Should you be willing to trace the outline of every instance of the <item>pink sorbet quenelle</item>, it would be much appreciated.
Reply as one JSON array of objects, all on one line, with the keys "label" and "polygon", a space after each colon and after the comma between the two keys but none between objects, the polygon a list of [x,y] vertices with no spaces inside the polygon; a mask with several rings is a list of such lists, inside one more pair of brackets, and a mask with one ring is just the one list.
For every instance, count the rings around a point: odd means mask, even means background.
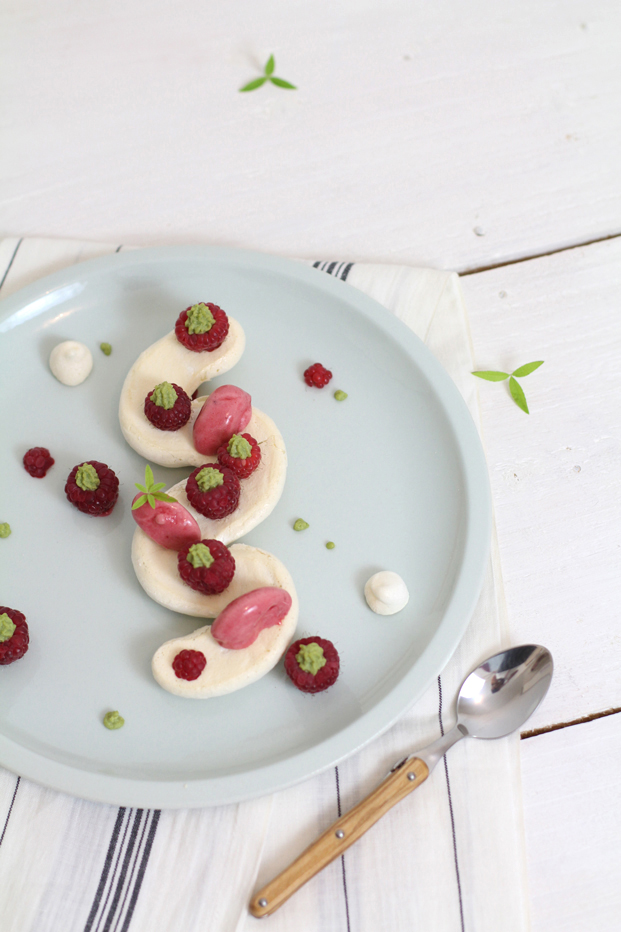
[{"label": "pink sorbet quenelle", "polygon": [[227,442],[233,434],[239,434],[248,424],[252,416],[251,395],[234,385],[224,385],[214,390],[207,398],[194,424],[193,431],[193,441],[196,449],[200,454],[215,456],[220,446]]}]

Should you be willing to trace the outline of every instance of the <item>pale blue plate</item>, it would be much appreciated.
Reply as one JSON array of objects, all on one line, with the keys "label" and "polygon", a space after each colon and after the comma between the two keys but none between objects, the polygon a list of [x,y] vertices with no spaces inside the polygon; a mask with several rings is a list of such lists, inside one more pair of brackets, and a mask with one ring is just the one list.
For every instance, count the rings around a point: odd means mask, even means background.
[{"label": "pale blue plate", "polygon": [[[421,694],[451,656],[465,629],[480,591],[488,549],[491,515],[486,465],[476,429],[454,384],[418,338],[382,307],[347,284],[301,264],[257,254],[206,247],[178,247],[129,252],[79,264],[31,285],[0,304],[0,355],[5,387],[1,519],[12,524],[13,536],[1,541],[3,582],[0,601],[27,614],[32,645],[24,659],[0,670],[0,764],[44,785],[93,800],[143,807],[184,807],[227,803],[267,793],[301,780],[347,756],[390,726]],[[118,395],[127,371],[141,351],[169,330],[181,309],[199,300],[216,302],[242,323],[248,340],[241,363],[212,385],[233,382],[252,393],[254,404],[274,419],[288,444],[289,469],[285,493],[271,516],[244,539],[279,556],[294,577],[302,607],[297,636],[319,635],[333,640],[342,658],[337,685],[317,696],[302,695],[288,681],[281,665],[256,684],[228,696],[202,701],[183,700],[160,689],[150,675],[150,656],[164,640],[190,632],[203,623],[168,611],[152,602],[138,585],[129,559],[134,524],[129,509],[135,483],[144,477],[144,461],[124,443],[117,420]],[[64,483],[72,466],[89,458],[107,462],[120,478],[120,499],[110,518],[92,518],[79,513],[64,498]],[[381,568],[401,573],[412,595],[406,609],[391,618],[374,615],[363,600],[363,582]],[[47,362],[51,347],[66,338],[85,342],[94,353],[94,370],[83,385],[68,389],[51,376]],[[44,480],[33,479],[22,469],[23,452],[32,446],[48,446],[57,462]],[[320,391],[304,386],[302,370],[317,360],[335,372],[330,387]],[[124,729],[111,733],[100,723],[106,711],[118,709],[127,720]],[[155,468],[156,479],[174,483],[191,471]],[[311,523],[302,534],[291,530],[297,516]],[[331,394],[338,387],[350,394],[339,404]],[[109,358],[97,348],[102,340],[114,346]]]}]

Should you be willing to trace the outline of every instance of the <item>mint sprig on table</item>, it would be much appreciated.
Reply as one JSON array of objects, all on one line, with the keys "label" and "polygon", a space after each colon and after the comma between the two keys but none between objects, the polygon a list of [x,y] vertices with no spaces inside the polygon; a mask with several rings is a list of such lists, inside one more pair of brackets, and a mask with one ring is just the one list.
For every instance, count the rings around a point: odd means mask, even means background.
[{"label": "mint sprig on table", "polygon": [[138,497],[131,507],[133,511],[148,502],[151,507],[155,508],[155,501],[176,502],[176,499],[160,491],[167,484],[164,482],[154,483],[154,477],[151,467],[147,464],[145,468],[145,486],[135,483],[136,488],[145,494]]},{"label": "mint sprig on table", "polygon": [[529,410],[524,392],[521,386],[515,379],[525,377],[530,374],[542,365],[544,361],[535,361],[519,367],[511,373],[491,370],[485,371],[475,371],[470,374],[482,379],[494,382],[504,381],[509,378],[509,389],[513,399],[520,409],[529,414]]},{"label": "mint sprig on table", "polygon": [[241,92],[248,92],[257,89],[268,81],[277,86],[286,89],[297,89],[297,87],[284,79],[274,76],[275,64],[274,54],[271,54],[264,68],[264,75],[251,81],[238,90]]}]

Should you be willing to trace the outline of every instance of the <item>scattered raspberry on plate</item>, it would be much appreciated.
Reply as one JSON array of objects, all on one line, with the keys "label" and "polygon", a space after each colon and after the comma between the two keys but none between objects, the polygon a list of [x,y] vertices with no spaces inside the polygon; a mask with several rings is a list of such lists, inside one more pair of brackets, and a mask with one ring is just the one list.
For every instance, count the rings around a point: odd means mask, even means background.
[{"label": "scattered raspberry on plate", "polygon": [[192,681],[198,678],[206,666],[207,661],[205,655],[200,651],[184,649],[176,655],[172,663],[173,669],[177,677],[188,681]]},{"label": "scattered raspberry on plate", "polygon": [[187,423],[191,414],[191,400],[185,391],[180,386],[165,381],[159,384],[146,396],[144,404],[144,413],[152,425],[161,430],[168,431],[176,431]]},{"label": "scattered raspberry on plate", "polygon": [[210,595],[219,593],[225,590],[233,578],[235,571],[235,560],[226,546],[221,541],[204,539],[199,542],[186,547],[178,553],[178,568],[182,580],[195,590]]},{"label": "scattered raspberry on plate", "polygon": [[261,460],[261,451],[258,442],[248,433],[234,434],[226,444],[220,447],[217,453],[218,461],[221,465],[229,468],[234,472],[238,479],[248,478],[254,472]]},{"label": "scattered raspberry on plate", "polygon": [[87,461],[75,466],[70,473],[65,486],[65,490],[68,500],[83,513],[95,516],[106,516],[111,513],[118,498],[119,481],[114,471],[105,464],[97,461]]},{"label": "scattered raspberry on plate", "polygon": [[240,485],[239,480],[232,470],[227,467],[217,464],[207,463],[196,468],[188,478],[186,485],[186,494],[191,505],[201,514],[210,519],[217,520],[233,513],[238,506],[240,493]]},{"label": "scattered raspberry on plate", "polygon": [[212,303],[205,303],[201,302],[182,311],[175,325],[175,333],[178,341],[189,350],[196,352],[206,351],[211,352],[218,348],[224,341],[229,331],[229,322],[226,313],[218,306]]},{"label": "scattered raspberry on plate", "polygon": [[285,670],[295,686],[303,692],[314,693],[322,691],[333,685],[337,678],[339,673],[340,662],[338,653],[331,641],[318,637],[309,637],[296,640],[289,648],[284,659]]},{"label": "scattered raspberry on plate", "polygon": [[332,378],[332,372],[319,363],[315,363],[306,369],[304,373],[304,380],[309,387],[314,387],[321,388],[327,385]]},{"label": "scattered raspberry on plate", "polygon": [[0,665],[7,665],[21,658],[27,652],[29,644],[29,635],[27,622],[23,613],[5,606],[0,606]]},{"label": "scattered raspberry on plate", "polygon": [[44,477],[55,461],[51,456],[48,448],[36,447],[28,450],[23,458],[23,465],[27,472],[32,476],[38,478]]}]

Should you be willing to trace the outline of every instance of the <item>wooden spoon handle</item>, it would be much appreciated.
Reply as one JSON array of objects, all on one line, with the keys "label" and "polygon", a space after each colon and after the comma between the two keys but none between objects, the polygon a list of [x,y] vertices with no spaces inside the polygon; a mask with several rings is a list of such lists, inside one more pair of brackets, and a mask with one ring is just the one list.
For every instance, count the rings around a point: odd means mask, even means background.
[{"label": "wooden spoon handle", "polygon": [[422,783],[428,776],[429,770],[425,762],[417,758],[410,758],[397,770],[389,774],[385,780],[356,806],[347,812],[306,849],[294,862],[252,897],[249,908],[252,915],[260,919],[273,913],[304,884],[340,855],[355,842],[391,808]]}]

